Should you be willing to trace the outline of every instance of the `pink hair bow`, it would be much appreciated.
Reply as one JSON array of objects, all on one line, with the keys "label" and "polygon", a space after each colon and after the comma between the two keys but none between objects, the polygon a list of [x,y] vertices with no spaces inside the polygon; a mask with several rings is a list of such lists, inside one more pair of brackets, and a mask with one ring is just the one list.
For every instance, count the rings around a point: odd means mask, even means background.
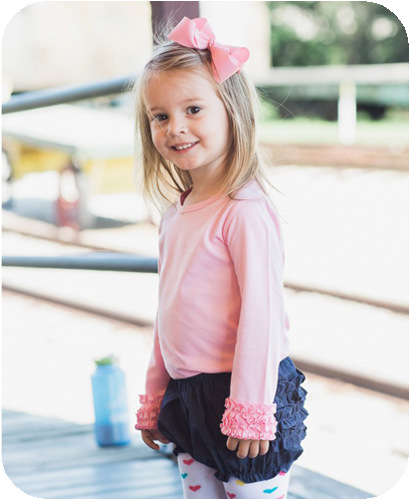
[{"label": "pink hair bow", "polygon": [[206,18],[197,18],[191,19],[184,17],[174,29],[169,33],[168,38],[184,46],[193,48],[210,50],[213,64],[213,72],[216,82],[221,83],[234,74],[241,71],[243,64],[248,60],[250,53],[248,49],[244,47],[238,47],[221,44],[216,41],[214,33],[209,24]]}]

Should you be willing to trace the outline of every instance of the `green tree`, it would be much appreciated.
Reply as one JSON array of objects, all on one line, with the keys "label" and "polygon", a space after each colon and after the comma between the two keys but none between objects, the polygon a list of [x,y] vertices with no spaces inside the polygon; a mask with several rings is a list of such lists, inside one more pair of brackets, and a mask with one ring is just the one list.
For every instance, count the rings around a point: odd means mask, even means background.
[{"label": "green tree", "polygon": [[365,1],[354,2],[322,1],[280,1],[267,3],[270,12],[271,28],[271,66],[298,66],[340,64],[367,64],[405,62],[409,62],[409,45],[405,28],[395,14],[382,5]]}]

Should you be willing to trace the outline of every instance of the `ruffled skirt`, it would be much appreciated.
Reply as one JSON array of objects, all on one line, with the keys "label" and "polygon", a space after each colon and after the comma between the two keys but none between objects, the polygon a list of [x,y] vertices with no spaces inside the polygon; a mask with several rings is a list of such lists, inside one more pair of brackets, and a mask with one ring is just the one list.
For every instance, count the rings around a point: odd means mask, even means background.
[{"label": "ruffled skirt", "polygon": [[307,392],[301,385],[306,376],[296,367],[289,356],[281,361],[279,367],[277,391],[273,402],[278,406],[275,415],[277,422],[276,439],[269,442],[269,450],[266,454],[251,458],[238,459],[237,449],[231,452],[226,445],[229,436],[222,434],[220,426],[225,409],[225,400],[230,394],[231,372],[211,373],[201,373],[195,376],[183,379],[171,379],[163,398],[158,419],[158,429],[169,441],[175,444],[173,452],[176,457],[180,453],[188,453],[197,461],[216,470],[215,478],[226,483],[232,475],[245,483],[251,483],[268,480],[283,472],[288,472],[291,466],[303,452],[301,441],[306,437],[307,429],[304,421],[309,414],[304,406]]}]

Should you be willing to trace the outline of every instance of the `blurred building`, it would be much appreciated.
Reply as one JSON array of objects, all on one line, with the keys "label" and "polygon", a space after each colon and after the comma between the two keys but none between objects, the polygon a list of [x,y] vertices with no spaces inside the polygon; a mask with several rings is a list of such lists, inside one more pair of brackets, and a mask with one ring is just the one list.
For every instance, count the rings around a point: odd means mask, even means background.
[{"label": "blurred building", "polygon": [[[145,62],[152,51],[151,6],[149,1],[67,2],[50,1],[34,3],[23,8],[10,20],[4,32],[2,49],[4,77],[12,82],[12,91],[17,92],[92,81],[134,74]],[[269,13],[265,2],[236,2],[233,10],[231,2],[199,2],[200,16],[207,17],[219,41],[226,44],[248,46],[252,55],[246,68],[255,78],[269,69]],[[181,12],[184,2],[170,2],[175,4],[175,11]]]},{"label": "blurred building", "polygon": [[27,6],[21,10],[11,19],[4,32],[2,45],[3,73],[12,80],[14,92],[46,88],[54,86],[88,82],[118,76],[123,76],[134,73],[151,51],[152,45],[150,3],[145,1],[125,2],[63,2],[53,1],[35,3]]}]

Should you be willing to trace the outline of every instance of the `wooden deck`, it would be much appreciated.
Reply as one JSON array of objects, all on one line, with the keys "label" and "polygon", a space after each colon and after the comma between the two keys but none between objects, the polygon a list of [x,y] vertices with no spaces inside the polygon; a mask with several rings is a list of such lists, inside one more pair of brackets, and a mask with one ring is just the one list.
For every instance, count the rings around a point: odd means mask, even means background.
[{"label": "wooden deck", "polygon": [[[92,425],[80,425],[56,419],[34,416],[3,409],[3,463],[5,471],[13,483],[26,494],[45,499],[107,498],[124,499],[160,499],[183,498],[181,481],[178,468],[171,450],[172,445],[162,445],[161,451],[154,451],[147,447],[136,433],[130,446],[101,448],[96,445]],[[303,498],[337,498],[350,499],[373,498],[372,494],[354,488],[298,466],[295,464],[292,471],[288,499]]]}]

